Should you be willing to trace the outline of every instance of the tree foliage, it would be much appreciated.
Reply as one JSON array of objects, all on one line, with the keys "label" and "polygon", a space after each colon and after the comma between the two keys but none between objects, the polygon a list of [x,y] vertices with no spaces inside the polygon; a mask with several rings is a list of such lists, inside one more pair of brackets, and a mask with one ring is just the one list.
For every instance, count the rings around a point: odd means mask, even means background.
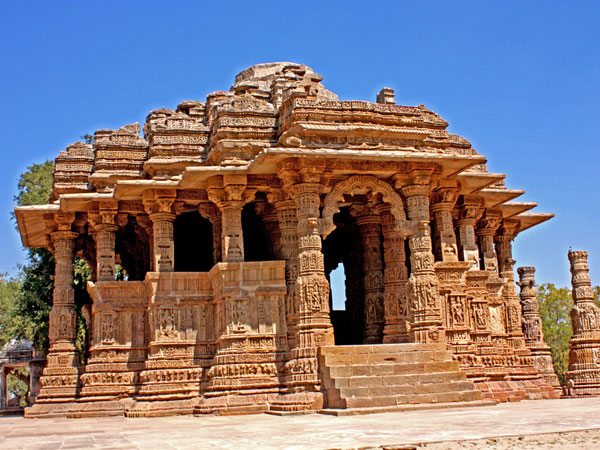
[{"label": "tree foliage", "polygon": [[17,186],[18,190],[17,194],[14,199],[18,206],[47,204],[50,197],[53,181],[54,162],[49,160],[41,164],[34,164],[28,167],[26,171],[20,176]]},{"label": "tree foliage", "polygon": [[571,322],[569,313],[573,305],[571,294],[571,290],[567,288],[558,288],[549,282],[538,287],[538,300],[540,307],[540,314],[543,325],[544,340],[550,347],[552,354],[554,369],[561,384],[565,385],[565,377],[568,366],[568,358],[569,340],[572,334]]},{"label": "tree foliage", "polygon": [[0,349],[13,337],[15,332],[12,319],[13,309],[19,294],[20,286],[20,281],[15,278],[10,278],[5,274],[0,274]]}]

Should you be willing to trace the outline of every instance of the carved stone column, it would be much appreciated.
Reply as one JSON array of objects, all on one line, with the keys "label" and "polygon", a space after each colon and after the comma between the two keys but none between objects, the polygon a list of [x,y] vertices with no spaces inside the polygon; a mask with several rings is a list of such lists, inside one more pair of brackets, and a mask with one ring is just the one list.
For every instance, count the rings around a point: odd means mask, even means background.
[{"label": "carved stone column", "polygon": [[434,270],[434,260],[430,230],[428,184],[413,184],[402,188],[402,192],[406,200],[408,218],[416,224],[416,229],[413,235],[409,237],[411,272],[408,285],[408,291],[411,307],[411,342],[445,342],[445,332],[443,327],[442,308],[438,291],[439,282]]},{"label": "carved stone column", "polygon": [[228,175],[226,176],[217,176],[209,178],[207,187],[209,199],[218,206],[221,212],[222,254],[222,258],[224,262],[240,262],[244,261],[244,251],[243,234],[241,217],[244,204],[251,200],[254,196],[256,189],[246,188],[246,175]]},{"label": "carved stone column", "polygon": [[99,203],[99,208],[90,210],[88,214],[88,219],[95,231],[97,273],[97,281],[114,281],[115,277],[115,233],[118,228],[115,222],[117,214],[118,206],[116,201],[108,201]]},{"label": "carved stone column", "polygon": [[506,306],[506,328],[509,340],[514,348],[521,348],[525,347],[521,324],[522,320],[520,303],[517,296],[514,278],[514,271],[513,267],[515,262],[512,258],[512,241],[518,232],[519,222],[513,221],[508,219],[503,221],[498,233],[495,238],[498,260],[500,276],[504,283],[502,293]]},{"label": "carved stone column", "polygon": [[78,234],[71,230],[71,224],[74,218],[74,214],[64,214],[57,217],[58,231],[52,232],[52,238],[54,250],[55,268],[53,303],[49,319],[49,334],[50,346],[47,358],[47,364],[41,380],[42,390],[38,399],[42,400],[46,398],[74,398],[78,387],[79,359],[75,345],[76,335],[76,318],[73,283],[74,241]]},{"label": "carved stone column", "polygon": [[594,395],[600,395],[600,309],[595,305],[587,261],[588,254],[584,251],[569,251],[568,255],[571,267],[572,281],[572,294],[574,305],[570,312],[573,334],[570,341],[569,358],[569,367],[566,375],[568,395],[578,397]]},{"label": "carved stone column", "polygon": [[405,239],[395,225],[395,219],[391,213],[389,204],[385,203],[377,206],[380,213],[383,242],[385,267],[384,274],[384,311],[385,319],[383,343],[402,343],[409,342],[409,325],[407,292],[408,272],[406,265],[405,246]]},{"label": "carved stone column", "polygon": [[136,216],[136,222],[144,231],[148,236],[149,243],[148,247],[149,253],[149,262],[148,266],[151,272],[153,270],[154,254],[154,233],[152,221],[150,220],[149,216],[145,214],[140,215]]},{"label": "carved stone column", "polygon": [[520,300],[522,307],[522,323],[524,336],[526,345],[530,350],[534,359],[534,364],[539,373],[544,379],[549,384],[559,391],[560,385],[552,364],[552,357],[549,346],[544,342],[544,338],[535,283],[535,267],[521,267],[517,269],[519,276],[520,296]]},{"label": "carved stone column", "polygon": [[296,342],[298,315],[298,309],[296,293],[296,282],[298,275],[298,220],[296,210],[296,204],[293,199],[289,199],[282,191],[273,191],[269,193],[269,199],[274,205],[279,224],[280,240],[280,257],[286,261],[286,268],[285,272],[287,289],[286,300],[286,315],[288,344],[290,349],[295,347]]},{"label": "carved stone column", "polygon": [[482,214],[480,199],[475,197],[465,196],[461,196],[459,203],[458,217],[455,223],[458,229],[459,240],[458,245],[459,254],[462,260],[472,262],[472,266],[470,270],[480,270],[479,251],[475,237],[474,225]]},{"label": "carved stone column", "polygon": [[456,237],[454,229],[452,212],[454,207],[455,199],[455,189],[451,188],[441,188],[435,191],[435,202],[431,208],[435,223],[435,251],[438,256],[438,260],[446,262],[454,262],[458,261],[458,250]]},{"label": "carved stone column", "polygon": [[[321,345],[334,345],[333,332],[330,319],[329,300],[329,284],[325,276],[321,237],[319,228],[321,177],[324,167],[324,162],[303,162],[299,169],[299,182],[290,187],[290,193],[296,204],[298,224],[298,251],[299,271],[295,286],[298,310],[297,336],[295,342],[295,348],[291,351],[288,366],[290,374],[288,381],[291,386],[302,386],[310,390],[320,383],[318,372],[317,350]],[[285,169],[280,172],[280,177],[286,178]]]},{"label": "carved stone column", "polygon": [[494,250],[494,237],[499,226],[500,226],[501,216],[500,214],[496,214],[486,211],[485,215],[479,221],[479,225],[476,231],[476,235],[478,239],[483,263],[482,269],[497,274],[498,272],[498,262],[496,254]]},{"label": "carved stone column", "polygon": [[144,206],[153,224],[153,259],[152,270],[156,272],[173,272],[175,263],[174,256],[173,223],[175,219],[175,215],[172,209],[177,193],[173,190],[156,190],[154,191],[145,191],[143,196]]},{"label": "carved stone column", "polygon": [[198,208],[200,215],[210,221],[212,226],[213,244],[213,263],[215,264],[221,261],[222,255],[221,247],[222,245],[222,236],[221,213],[219,209],[215,204],[209,203],[201,203]]},{"label": "carved stone column", "polygon": [[269,238],[268,240],[269,252],[275,259],[281,259],[281,232],[279,226],[279,218],[276,210],[263,200],[264,201],[257,201],[255,209],[256,213],[261,216],[264,224],[266,233]]},{"label": "carved stone column", "polygon": [[364,289],[365,294],[364,303],[364,311],[365,323],[363,339],[363,343],[368,344],[382,343],[383,337],[383,330],[385,321],[384,312],[384,297],[385,289],[383,273],[383,260],[381,252],[381,219],[374,209],[368,205],[353,205],[350,212],[356,219],[360,232],[363,250]]}]

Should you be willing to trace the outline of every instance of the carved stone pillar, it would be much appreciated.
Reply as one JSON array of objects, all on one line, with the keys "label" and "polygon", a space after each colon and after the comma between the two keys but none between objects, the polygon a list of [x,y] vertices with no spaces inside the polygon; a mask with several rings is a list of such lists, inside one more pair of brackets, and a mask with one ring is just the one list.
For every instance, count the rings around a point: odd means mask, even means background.
[{"label": "carved stone pillar", "polygon": [[385,269],[384,274],[384,311],[385,319],[383,343],[402,343],[409,342],[409,325],[407,292],[408,272],[406,266],[405,241],[400,231],[396,227],[394,218],[390,211],[390,205],[386,203],[377,206],[380,213],[383,241]]},{"label": "carved stone pillar", "polygon": [[411,307],[411,329],[410,334],[411,342],[445,342],[445,334],[443,326],[442,307],[438,291],[439,282],[434,270],[434,257],[432,251],[432,245],[429,222],[429,199],[428,194],[429,184],[413,184],[402,188],[402,192],[406,200],[408,218],[416,224],[415,232],[409,239],[411,270],[408,286],[408,291]]},{"label": "carved stone pillar", "polygon": [[350,212],[356,219],[360,232],[363,250],[364,289],[365,294],[364,303],[364,311],[365,323],[363,339],[364,344],[372,344],[381,343],[383,339],[383,330],[385,321],[384,312],[384,297],[385,289],[383,273],[383,260],[381,252],[381,219],[374,209],[367,205],[353,205]]},{"label": "carved stone pillar", "polygon": [[281,259],[281,232],[279,226],[279,218],[276,210],[264,201],[256,203],[255,211],[262,218],[268,238],[269,253],[276,259]]},{"label": "carved stone pillar", "polygon": [[[295,286],[298,311],[297,336],[295,340],[295,347],[290,353],[288,384],[292,386],[303,386],[308,389],[320,384],[317,359],[317,347],[334,344],[333,331],[330,320],[329,297],[329,284],[324,272],[324,264],[319,226],[321,181],[324,164],[319,162],[313,165],[305,161],[299,168],[299,182],[290,187],[290,193],[295,202],[298,222],[298,275]],[[280,178],[289,179],[285,167],[280,173]]]},{"label": "carved stone pillar", "polygon": [[79,235],[71,230],[71,225],[74,215],[65,215],[57,217],[58,231],[52,232],[52,238],[54,250],[55,268],[53,303],[49,319],[49,334],[50,346],[47,358],[47,364],[41,380],[42,388],[39,399],[42,400],[48,397],[55,398],[71,398],[75,396],[78,384],[79,366],[79,359],[75,345],[76,335],[76,318],[73,283],[74,239]]},{"label": "carved stone pillar", "polygon": [[95,230],[97,274],[97,281],[114,281],[115,277],[115,233],[118,228],[115,222],[118,206],[116,201],[105,202],[101,202],[98,209],[90,210],[88,214],[88,220]]},{"label": "carved stone pillar", "polygon": [[494,237],[499,226],[500,226],[501,216],[500,214],[494,214],[487,211],[484,216],[479,221],[479,225],[476,231],[476,235],[478,239],[483,263],[483,270],[489,271],[498,274],[498,262],[496,254],[494,250]]},{"label": "carved stone pillar", "polygon": [[152,221],[150,220],[149,216],[144,214],[136,216],[136,222],[144,231],[148,235],[149,241],[148,250],[149,248],[149,266],[151,272],[153,270],[154,258],[154,233]]},{"label": "carved stone pillar", "polygon": [[438,256],[438,260],[446,262],[454,262],[458,261],[458,250],[456,237],[454,229],[452,212],[454,207],[455,199],[455,189],[451,188],[443,188],[436,190],[435,195],[436,202],[432,205],[431,210],[435,223],[435,251]]},{"label": "carved stone pillar", "polygon": [[211,203],[201,203],[198,208],[200,215],[210,221],[212,226],[213,248],[213,263],[215,264],[221,261],[222,255],[221,247],[222,245],[222,236],[221,213],[218,207]]},{"label": "carved stone pillar", "polygon": [[254,196],[256,189],[252,189],[246,188],[246,175],[228,175],[211,177],[208,181],[208,187],[207,187],[209,199],[218,206],[221,212],[222,254],[222,258],[224,262],[240,262],[244,261],[244,251],[243,234],[241,217],[244,204],[251,200]]},{"label": "carved stone pillar", "polygon": [[153,224],[153,261],[152,270],[156,272],[173,272],[175,263],[174,256],[173,223],[175,219],[175,215],[172,210],[176,195],[175,190],[156,190],[154,191],[145,191],[143,199],[145,208]]},{"label": "carved stone pillar", "polygon": [[504,220],[495,238],[498,260],[500,276],[504,283],[502,294],[506,307],[506,328],[509,340],[514,348],[521,348],[525,347],[521,324],[522,320],[520,303],[517,296],[514,278],[514,271],[513,267],[515,262],[512,258],[512,241],[518,232],[519,222],[508,220]]},{"label": "carved stone pillar", "polygon": [[578,397],[594,395],[600,395],[600,309],[595,305],[587,261],[588,254],[584,251],[569,251],[568,254],[572,279],[572,294],[574,305],[570,312],[573,334],[570,340],[569,357],[569,367],[566,375],[568,395]]},{"label": "carved stone pillar", "polygon": [[298,314],[298,308],[296,294],[296,282],[298,275],[298,220],[296,210],[296,204],[293,199],[289,199],[281,192],[273,192],[269,193],[269,199],[273,202],[279,223],[280,241],[280,257],[286,261],[286,268],[285,272],[287,289],[286,300],[286,318],[288,334],[288,344],[290,349],[295,347],[296,343],[295,341],[297,332]]},{"label": "carved stone pillar", "polygon": [[539,373],[545,381],[556,389],[560,389],[560,385],[552,364],[552,357],[549,346],[544,341],[544,337],[542,327],[542,323],[539,312],[539,306],[535,284],[535,267],[521,267],[517,269],[519,276],[520,296],[520,300],[522,307],[522,323],[524,336],[526,345],[531,352],[534,359],[534,364]]},{"label": "carved stone pillar", "polygon": [[458,229],[458,235],[459,239],[458,246],[460,260],[472,262],[472,266],[470,270],[480,270],[479,251],[475,237],[474,225],[481,215],[481,207],[480,200],[474,197],[462,196],[459,202],[458,218],[455,223]]}]

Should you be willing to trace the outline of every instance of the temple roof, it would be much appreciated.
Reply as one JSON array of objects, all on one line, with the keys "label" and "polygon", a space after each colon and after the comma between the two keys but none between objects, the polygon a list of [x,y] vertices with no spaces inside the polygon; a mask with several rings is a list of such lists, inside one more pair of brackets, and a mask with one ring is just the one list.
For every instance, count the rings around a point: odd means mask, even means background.
[{"label": "temple roof", "polygon": [[501,211],[503,217],[520,221],[522,230],[548,219],[553,215],[526,212],[536,204],[510,203],[525,191],[507,189],[504,184],[505,175],[489,173],[485,165],[486,159],[472,147],[468,139],[447,132],[447,122],[426,107],[396,105],[392,88],[382,88],[375,102],[357,101],[341,101],[321,83],[323,78],[306,65],[289,62],[256,64],[239,73],[229,91],[216,91],[208,95],[205,101],[184,101],[174,109],[158,109],[149,113],[143,126],[133,123],[114,130],[96,130],[92,144],[78,142],[70,145],[56,157],[51,205],[16,208],[16,215],[24,246],[48,246],[46,222],[57,212],[87,212],[88,203],[103,199],[140,200],[145,190],[160,187],[201,190],[209,177],[226,173],[259,176],[275,175],[280,162],[288,157],[326,159],[328,168],[341,175],[362,170],[386,180],[402,170],[407,163],[435,164],[437,177],[457,180],[461,193],[482,195],[486,207]]}]

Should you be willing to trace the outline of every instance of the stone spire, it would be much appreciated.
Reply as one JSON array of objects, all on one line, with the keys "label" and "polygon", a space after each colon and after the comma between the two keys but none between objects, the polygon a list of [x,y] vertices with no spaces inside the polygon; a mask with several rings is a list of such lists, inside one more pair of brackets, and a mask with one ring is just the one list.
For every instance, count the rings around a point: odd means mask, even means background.
[{"label": "stone spire", "polygon": [[572,323],[573,333],[570,342],[568,371],[566,375],[568,395],[577,397],[595,395],[600,395],[600,310],[594,303],[593,294],[587,261],[588,254],[584,251],[574,251],[570,250],[568,256],[570,261],[572,278],[572,294],[574,305],[570,313]]},{"label": "stone spire", "polygon": [[519,267],[517,270],[519,275],[520,299],[522,310],[522,324],[525,341],[527,346],[531,352],[534,359],[534,365],[545,380],[557,390],[561,388],[553,368],[552,357],[549,346],[545,343],[544,338],[535,283],[535,267]]}]

